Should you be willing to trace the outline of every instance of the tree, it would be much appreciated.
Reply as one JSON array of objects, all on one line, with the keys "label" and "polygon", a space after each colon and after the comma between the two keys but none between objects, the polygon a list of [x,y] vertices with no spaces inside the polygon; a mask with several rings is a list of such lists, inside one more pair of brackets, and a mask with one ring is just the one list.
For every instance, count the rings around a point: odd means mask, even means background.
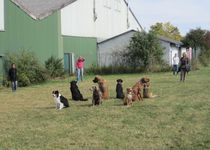
[{"label": "tree", "polygon": [[144,67],[142,68],[148,69],[153,65],[159,62],[160,63],[162,62],[163,50],[163,49],[160,44],[159,40],[156,35],[152,32],[147,33],[143,31],[144,32],[137,32],[132,38],[128,47],[128,49],[124,55],[126,57],[127,63],[131,66],[135,68],[140,67]]},{"label": "tree", "polygon": [[199,59],[202,65],[203,64],[205,66],[209,65],[208,64],[208,62],[210,58],[210,48],[208,46],[208,42],[210,37],[209,33],[210,35],[209,31],[204,30],[200,28],[196,28],[198,29],[194,29],[190,30],[190,32],[186,34],[186,35],[183,39],[182,41],[185,47],[191,47],[195,50],[195,54],[199,47],[200,51],[201,50],[199,55]]},{"label": "tree", "polygon": [[168,23],[156,23],[156,24],[151,26],[150,28],[150,32],[151,31],[158,35],[162,35],[162,36],[166,37],[179,41],[183,38],[182,37],[179,31],[179,29],[171,24],[169,23],[171,22],[166,22]]},{"label": "tree", "polygon": [[202,28],[196,28],[198,29],[194,29],[190,30],[190,32],[186,34],[186,35],[183,39],[182,41],[184,45],[184,46],[188,47],[192,47],[193,49],[197,49],[199,47],[205,47],[207,46],[205,40],[205,35],[206,31],[201,29]]},{"label": "tree", "polygon": [[209,50],[210,48],[210,31],[207,31],[205,35],[205,40]]}]

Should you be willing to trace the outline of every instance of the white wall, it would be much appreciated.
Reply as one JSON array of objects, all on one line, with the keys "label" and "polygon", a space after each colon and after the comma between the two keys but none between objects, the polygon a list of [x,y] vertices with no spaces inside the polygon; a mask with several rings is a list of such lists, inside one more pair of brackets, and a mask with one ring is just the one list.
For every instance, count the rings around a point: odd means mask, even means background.
[{"label": "white wall", "polygon": [[[133,16],[130,11],[128,11],[127,7],[124,1],[125,0],[95,0],[95,10],[97,18],[94,22],[94,0],[77,0],[77,1],[61,10],[61,14],[62,32],[63,35],[75,36],[92,37],[97,37],[100,41],[100,39],[103,40],[125,32],[132,29],[138,30],[142,30],[141,29],[139,25]],[[129,28],[127,28],[127,12],[129,12],[129,24]]]},{"label": "white wall", "polygon": [[131,39],[135,33],[136,32],[133,31],[126,33],[122,35],[107,41],[99,43],[98,46],[98,65],[101,66],[105,66],[116,65],[122,63],[121,61],[121,57],[117,55],[116,54],[125,50],[129,44]]},{"label": "white wall", "polygon": [[4,0],[0,0],[0,31],[4,31]]}]

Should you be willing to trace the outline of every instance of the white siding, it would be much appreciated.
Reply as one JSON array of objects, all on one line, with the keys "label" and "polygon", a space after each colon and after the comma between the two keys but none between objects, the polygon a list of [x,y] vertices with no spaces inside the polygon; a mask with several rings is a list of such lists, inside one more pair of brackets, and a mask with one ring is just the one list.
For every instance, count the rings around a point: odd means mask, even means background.
[{"label": "white siding", "polygon": [[[127,7],[124,1],[125,0],[95,0],[95,16],[97,16],[97,18],[94,22],[94,0],[77,0],[76,2],[71,5],[68,6],[61,10],[61,14],[62,32],[63,35],[77,36],[90,37],[96,37],[100,40],[106,39],[125,32],[132,29],[137,30],[141,30],[140,26],[139,25],[133,16],[131,12],[127,10]],[[127,28],[127,12],[129,12],[128,17],[129,15],[129,28]]]},{"label": "white siding", "polygon": [[4,31],[4,0],[0,0],[0,31]]}]

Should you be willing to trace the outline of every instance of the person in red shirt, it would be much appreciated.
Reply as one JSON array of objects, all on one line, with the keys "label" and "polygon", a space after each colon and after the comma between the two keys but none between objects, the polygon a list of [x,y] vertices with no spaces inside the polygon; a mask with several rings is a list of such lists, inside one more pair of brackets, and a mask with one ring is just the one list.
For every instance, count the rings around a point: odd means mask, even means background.
[{"label": "person in red shirt", "polygon": [[77,81],[81,81],[79,80],[83,81],[84,66],[85,59],[81,56],[77,59],[76,63],[76,67],[77,77]]}]

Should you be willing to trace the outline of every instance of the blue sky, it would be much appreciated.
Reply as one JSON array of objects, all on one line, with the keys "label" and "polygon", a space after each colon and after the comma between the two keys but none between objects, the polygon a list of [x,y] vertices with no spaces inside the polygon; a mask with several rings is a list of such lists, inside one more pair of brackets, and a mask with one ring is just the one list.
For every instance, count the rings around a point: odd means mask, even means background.
[{"label": "blue sky", "polygon": [[150,26],[155,24],[157,22],[169,22],[175,26],[178,27],[182,35],[184,35],[192,29],[199,27],[210,30],[210,0],[127,0],[136,17],[137,17],[141,25],[147,30],[149,30]]}]

